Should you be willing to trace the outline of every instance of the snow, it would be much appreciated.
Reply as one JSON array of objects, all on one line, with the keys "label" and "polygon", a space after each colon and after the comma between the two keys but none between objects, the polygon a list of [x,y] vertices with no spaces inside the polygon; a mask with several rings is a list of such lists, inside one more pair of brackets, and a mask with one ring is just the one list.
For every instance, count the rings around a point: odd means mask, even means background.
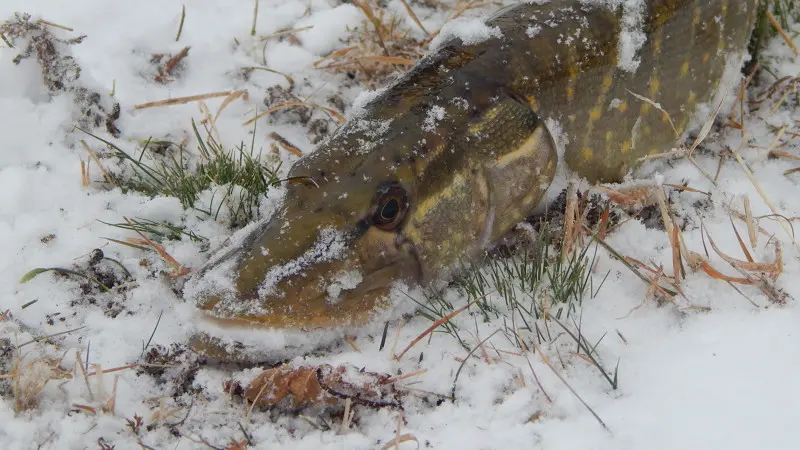
[{"label": "snow", "polygon": [[499,28],[486,25],[486,18],[459,18],[446,23],[442,28],[439,34],[431,41],[430,47],[433,51],[438,48],[446,42],[455,38],[460,39],[465,45],[472,45],[480,43],[493,38],[497,39],[502,38],[502,34]]},{"label": "snow", "polygon": [[[252,227],[232,233],[222,216],[218,222],[182,207],[177,199],[102,189],[102,171],[91,161],[91,186],[81,185],[81,161],[90,161],[79,140],[99,152],[103,147],[88,136],[72,131],[76,110],[71,94],[51,95],[44,86],[36,59],[12,63],[19,50],[0,43],[0,288],[0,338],[0,376],[13,370],[7,349],[42,336],[68,333],[22,346],[22,364],[35,363],[22,376],[31,384],[48,375],[43,357],[55,357],[72,377],[49,380],[28,411],[17,412],[7,383],[0,379],[0,441],[4,449],[100,448],[99,439],[119,450],[143,448],[204,448],[200,438],[219,447],[244,438],[239,425],[251,435],[253,448],[380,448],[395,437],[400,411],[355,405],[356,421],[345,431],[337,417],[327,432],[295,415],[252,411],[222,391],[225,380],[249,381],[260,372],[231,365],[204,365],[187,385],[201,394],[173,393],[182,367],[165,367],[163,378],[129,368],[89,378],[90,391],[79,367],[88,362],[90,373],[142,362],[143,347],[182,345],[199,330],[238,341],[258,360],[290,359],[298,365],[340,364],[393,375],[424,371],[397,384],[414,390],[407,398],[400,433],[413,435],[424,448],[656,449],[794,449],[800,439],[800,385],[794,380],[800,368],[799,299],[800,250],[770,209],[735,161],[725,161],[716,187],[688,160],[648,163],[636,178],[688,185],[712,195],[691,192],[674,197],[673,210],[686,224],[686,247],[703,254],[702,225],[727,255],[742,255],[727,210],[742,211],[745,195],[765,232],[752,252],[756,261],[774,261],[776,241],[783,251],[783,273],[775,284],[792,298],[786,306],[775,306],[757,287],[740,287],[747,299],[724,282],[690,271],[683,285],[688,302],[659,306],[644,297],[648,287],[602,250],[592,270],[595,286],[610,273],[596,296],[586,298],[580,311],[582,331],[607,369],[619,364],[619,387],[615,391],[594,367],[574,354],[575,343],[564,337],[541,346],[542,354],[608,426],[605,430],[536,352],[523,354],[496,330],[503,324],[465,313],[454,319],[471,346],[489,337],[488,355],[463,361],[467,353],[452,336],[438,332],[419,342],[400,361],[392,358],[431,325],[424,317],[402,318],[416,306],[408,298],[422,299],[420,291],[396,287],[384,350],[380,350],[383,321],[356,330],[289,332],[226,328],[203,320],[194,307],[176,295],[169,265],[156,255],[105,240],[138,237],[130,232],[105,225],[136,217],[183,224],[209,241],[164,241],[166,251],[191,269],[201,267],[217,249],[234,248]],[[2,0],[0,21],[22,11],[74,30],[51,29],[60,38],[88,35],[82,44],[67,47],[81,69],[80,85],[108,96],[112,89],[122,107],[117,140],[100,128],[94,131],[132,152],[138,139],[189,139],[188,148],[195,150],[190,124],[203,119],[197,103],[137,110],[134,104],[211,92],[248,89],[249,101],[235,100],[221,113],[216,125],[225,146],[251,141],[253,128],[241,124],[262,110],[266,87],[289,84],[282,75],[259,70],[243,78],[241,67],[263,66],[292,75],[302,96],[324,105],[336,93],[349,106],[376,98],[345,76],[313,69],[313,63],[342,44],[338,41],[362,21],[358,8],[332,0],[260,0],[256,37],[249,36],[253,3],[200,0],[188,3],[181,39],[175,42],[182,2],[161,0],[60,2],[53,0]],[[747,139],[741,153],[765,194],[786,218],[800,217],[797,175],[783,175],[798,165],[790,160],[765,156],[779,126],[794,133],[800,116],[791,103],[775,110],[768,103],[746,120]],[[111,294],[84,295],[78,279],[45,273],[22,285],[18,282],[31,268],[82,265],[96,247],[125,266],[134,279]],[[667,235],[633,220],[619,227],[607,240],[618,252],[672,272],[672,253]],[[307,127],[278,118],[258,121],[255,147],[268,157],[271,131],[277,131],[306,151],[314,149]],[[151,54],[173,53],[192,46],[180,76],[167,85],[152,81]],[[479,10],[448,26],[442,35],[477,41],[499,36],[472,18],[491,11]],[[800,64],[780,38],[767,48],[770,68],[777,76],[797,76]],[[631,39],[624,42],[626,64],[636,67],[638,1],[616,0],[629,13]],[[742,137],[737,129],[712,134],[705,145],[712,151],[741,147]],[[441,27],[446,12],[410,3],[428,29]],[[269,216],[281,201],[282,189],[274,189],[261,203],[262,216]],[[718,159],[698,154],[695,161],[705,172],[716,174]],[[311,27],[296,34],[299,44],[271,36],[285,29]],[[360,274],[343,273],[336,288],[351,288]],[[797,156],[800,145],[785,134],[782,150]],[[458,371],[455,404],[424,393],[450,394]],[[137,413],[145,424],[136,435],[125,423]],[[727,274],[739,276],[712,252],[711,264]],[[359,125],[384,134],[391,124],[363,122]],[[447,300],[463,306],[464,296],[448,290]],[[213,116],[224,100],[205,100]],[[116,400],[108,412],[100,411],[112,397]],[[359,352],[344,341],[344,336],[358,344]],[[287,168],[295,157],[281,154]],[[206,192],[201,201],[207,205],[214,192]],[[734,222],[747,242],[744,224]],[[431,108],[431,121],[444,118]],[[415,448],[414,442],[404,442],[399,449]],[[393,2],[393,11],[406,10]]]}]

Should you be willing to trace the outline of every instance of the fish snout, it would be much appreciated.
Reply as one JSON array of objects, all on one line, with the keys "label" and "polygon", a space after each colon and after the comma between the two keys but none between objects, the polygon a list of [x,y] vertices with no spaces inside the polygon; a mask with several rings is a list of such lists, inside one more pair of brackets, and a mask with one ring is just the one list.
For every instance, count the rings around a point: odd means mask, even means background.
[{"label": "fish snout", "polygon": [[247,238],[230,253],[202,270],[197,285],[205,285],[205,289],[192,289],[198,307],[220,322],[235,325],[259,325],[274,328],[330,328],[362,324],[369,321],[374,312],[388,307],[391,285],[396,281],[420,281],[421,270],[413,245],[398,234],[383,232],[374,228],[361,231],[332,226],[319,226],[310,230],[276,219]]}]

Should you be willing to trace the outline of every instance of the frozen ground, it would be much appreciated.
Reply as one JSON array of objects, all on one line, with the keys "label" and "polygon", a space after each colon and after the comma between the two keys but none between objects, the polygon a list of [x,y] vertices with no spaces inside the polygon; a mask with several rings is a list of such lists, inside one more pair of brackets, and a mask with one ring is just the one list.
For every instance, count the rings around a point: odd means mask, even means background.
[{"label": "frozen ground", "polygon": [[[66,331],[72,332],[22,346],[22,371],[14,379],[24,384],[53,377],[28,409],[18,412],[8,383],[0,384],[0,447],[5,449],[66,448],[166,449],[235,448],[248,432],[251,448],[381,448],[398,434],[399,411],[356,405],[354,423],[342,430],[340,417],[329,418],[334,429],[324,431],[319,417],[252,411],[222,393],[225,379],[251,379],[257,371],[204,365],[195,373],[185,368],[197,358],[181,356],[158,377],[133,368],[85,378],[76,362],[76,351],[92,373],[142,362],[143,347],[150,340],[149,350],[185,343],[194,328],[193,310],[173,293],[165,264],[157,255],[108,242],[105,237],[123,240],[136,235],[101,223],[136,217],[184,224],[210,241],[203,246],[188,239],[165,242],[166,251],[182,264],[196,268],[231,235],[224,221],[203,220],[183,210],[176,199],[149,197],[101,187],[102,172],[91,162],[91,185],[82,186],[81,161],[90,161],[79,140],[99,150],[96,141],[71,130],[76,117],[72,94],[49,96],[34,58],[12,63],[22,49],[10,49],[0,41],[0,348],[0,375],[13,372],[10,345]],[[399,433],[414,436],[421,448],[664,449],[791,449],[800,443],[800,386],[795,378],[800,370],[800,313],[794,300],[800,297],[800,250],[777,220],[758,220],[772,239],[762,235],[753,253],[755,261],[775,261],[774,242],[781,243],[783,271],[774,286],[789,296],[786,306],[776,306],[756,287],[739,286],[753,304],[727,284],[702,272],[690,273],[683,284],[686,299],[660,307],[647,295],[647,286],[601,250],[594,271],[595,285],[611,271],[599,294],[584,301],[581,331],[592,344],[605,335],[596,352],[602,364],[611,370],[619,360],[619,384],[616,390],[564,339],[543,349],[553,367],[607,425],[606,430],[537,354],[522,355],[500,332],[486,343],[504,351],[469,359],[459,374],[456,403],[437,401],[429,392],[448,395],[466,352],[450,335],[436,333],[399,361],[391,359],[393,341],[398,351],[431,324],[420,317],[390,331],[386,349],[379,351],[380,330],[368,330],[355,336],[360,352],[338,340],[327,352],[307,358],[306,364],[347,364],[374,372],[394,374],[423,371],[397,384],[410,389]],[[282,75],[259,70],[243,78],[241,67],[262,66],[291,75],[309,101],[336,108],[333,95],[349,106],[363,87],[339,74],[315,70],[311,64],[338,47],[348,28],[362,24],[361,11],[333,0],[261,0],[255,38],[250,36],[253,2],[192,1],[186,3],[186,17],[179,43],[175,41],[182,3],[162,0],[110,1],[2,0],[0,21],[22,11],[73,30],[52,29],[62,39],[88,35],[82,43],[70,47],[85,87],[108,96],[112,89],[121,106],[119,146],[132,151],[138,139],[187,139],[192,150],[191,119],[203,119],[197,103],[134,110],[134,104],[219,91],[249,90],[249,100],[236,99],[221,113],[216,125],[226,146],[252,139],[252,127],[241,124],[261,109],[266,87],[288,83]],[[703,254],[700,219],[725,253],[743,258],[726,209],[741,209],[746,194],[757,217],[772,213],[735,159],[726,159],[716,188],[688,161],[647,166],[640,175],[713,193],[705,207],[703,193],[678,194],[673,206],[687,223],[686,248]],[[766,158],[781,128],[780,151],[799,156],[794,97],[773,111],[770,104],[746,120],[749,139],[742,153],[765,195],[787,219],[800,216],[797,174],[783,175],[798,164],[787,157]],[[18,280],[32,268],[82,265],[96,247],[122,263],[136,279],[121,292],[86,295],[77,280],[45,273],[22,285]],[[672,254],[667,234],[634,220],[617,229],[608,241],[619,253],[672,270]],[[313,134],[286,116],[277,121],[260,120],[255,147],[269,153],[269,131],[276,131],[307,152],[313,148]],[[170,84],[156,84],[152,53],[175,54],[187,45],[192,48]],[[777,77],[796,76],[800,66],[782,39],[770,44],[768,66]],[[497,321],[482,323],[466,314],[457,318],[472,346],[503,326]],[[426,29],[438,30],[448,9],[434,10],[413,3]],[[710,138],[710,149],[739,148],[740,132],[731,129]],[[289,39],[257,40],[285,29],[311,27]],[[717,157],[701,156],[697,164],[715,174]],[[731,276],[740,275],[715,255],[710,263]],[[387,9],[408,17],[401,1],[391,0]],[[125,423],[136,415],[144,418],[138,433]],[[43,357],[63,358],[61,375]],[[265,213],[271,209],[277,191],[261,204]],[[213,116],[223,100],[206,100]],[[287,167],[297,158],[280,149]],[[743,221],[735,225],[748,242]],[[414,440],[398,446],[415,449]],[[764,86],[775,80],[765,72]],[[313,117],[328,120],[318,110]]]}]

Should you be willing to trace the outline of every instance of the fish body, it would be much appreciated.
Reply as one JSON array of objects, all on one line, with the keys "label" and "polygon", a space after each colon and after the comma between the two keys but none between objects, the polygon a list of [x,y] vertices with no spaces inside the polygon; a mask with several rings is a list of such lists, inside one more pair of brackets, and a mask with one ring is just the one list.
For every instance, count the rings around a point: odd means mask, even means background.
[{"label": "fish body", "polygon": [[388,303],[387,294],[394,280],[421,285],[443,276],[461,260],[474,256],[493,244],[538,206],[561,164],[591,182],[618,182],[644,155],[668,151],[689,124],[698,106],[712,101],[732,60],[739,63],[755,21],[758,0],[556,0],[543,4],[522,3],[505,9],[486,21],[486,40],[467,44],[464,36],[447,39],[414,67],[371,100],[313,153],[293,165],[284,201],[271,219],[255,227],[244,240],[211,261],[188,282],[186,292],[209,316],[224,324],[255,325],[284,329],[345,327],[363,324]]}]

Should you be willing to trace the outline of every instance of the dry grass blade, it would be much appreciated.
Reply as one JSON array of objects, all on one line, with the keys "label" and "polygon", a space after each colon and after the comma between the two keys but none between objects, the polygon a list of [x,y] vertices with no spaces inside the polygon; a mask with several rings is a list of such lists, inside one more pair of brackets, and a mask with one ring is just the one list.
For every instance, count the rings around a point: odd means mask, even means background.
[{"label": "dry grass blade", "polygon": [[222,103],[218,109],[211,123],[212,126],[215,126],[216,122],[220,115],[227,107],[229,105],[237,99],[242,98],[246,103],[248,100],[249,94],[247,90],[239,90],[231,93],[230,95],[226,96]]},{"label": "dry grass blade", "polygon": [[401,1],[405,8],[411,18],[415,23],[426,35],[431,35],[425,28],[421,22],[416,14],[406,0],[401,0]]},{"label": "dry grass blade", "polygon": [[706,120],[692,145],[688,151],[688,155],[691,159],[693,153],[696,149],[707,137],[713,127],[715,121],[718,116],[723,104],[725,99],[724,100],[724,96],[719,102],[712,115]]},{"label": "dry grass blade", "polygon": [[417,376],[427,373],[427,369],[422,369],[415,371],[411,372],[401,375],[395,377],[389,378],[380,384],[389,384],[393,383]]},{"label": "dry grass blade", "polygon": [[750,252],[747,248],[731,217],[730,219],[731,225],[736,235],[739,245],[748,261],[752,263],[754,260]]},{"label": "dry grass blade", "polygon": [[403,434],[397,436],[394,438],[381,448],[381,450],[387,450],[391,448],[399,448],[399,444],[405,442],[412,441],[416,443],[418,449],[420,446],[418,439],[414,435],[408,434]]},{"label": "dry grass blade", "polygon": [[462,312],[467,309],[473,304],[489,295],[488,293],[471,301],[462,307],[436,320],[431,326],[409,343],[405,349],[400,354],[395,356],[394,359],[398,361],[413,347],[425,337],[431,333],[440,326],[447,323]]},{"label": "dry grass blade", "polygon": [[389,64],[395,64],[408,66],[412,66],[417,63],[413,60],[408,58],[391,56],[383,56],[377,55],[375,56],[365,56],[359,57],[360,60],[367,61],[384,63]]},{"label": "dry grass blade", "polygon": [[182,7],[180,19],[177,33],[176,34],[175,41],[178,42],[181,36],[183,27],[184,25],[186,14],[186,12],[185,3]]},{"label": "dry grass blade", "polygon": [[243,123],[243,126],[248,126],[259,119],[282,109],[299,106],[302,106],[321,109],[327,112],[342,124],[346,120],[342,114],[331,108],[313,103],[298,101],[287,101],[279,103],[274,106],[250,119]]},{"label": "dry grass blade", "polygon": [[646,206],[652,203],[653,194],[656,190],[654,186],[648,186],[632,187],[621,189],[614,189],[600,185],[594,185],[591,190],[601,192],[607,196],[610,201],[625,208],[629,209],[641,206]]},{"label": "dry grass blade", "polygon": [[184,104],[197,101],[220,97],[227,97],[235,93],[237,91],[222,91],[213,93],[201,94],[192,96],[180,97],[169,99],[156,101],[135,105],[133,109],[143,109],[155,107],[176,105],[180,104]]},{"label": "dry grass blade", "polygon": [[[648,286],[648,289],[652,289],[670,299],[674,297],[679,293],[674,285],[675,291],[670,290],[660,285],[659,282],[663,280],[658,276],[651,278],[647,277],[634,266],[631,261],[636,261],[631,258],[625,257],[603,240],[596,235],[591,235],[596,242],[614,257],[621,262],[633,273]],[[645,264],[638,263],[642,266]],[[590,229],[586,231],[590,233]]]},{"label": "dry grass blade", "polygon": [[784,29],[780,23],[769,9],[767,9],[766,14],[770,22],[775,28],[795,54],[795,56],[800,56],[800,53],[790,37]]},{"label": "dry grass blade", "polygon": [[608,427],[605,423],[586,402],[574,389],[559,372],[555,368],[541,349],[541,348],[538,344],[534,343],[534,345],[541,359],[551,370],[556,376],[569,390],[593,416],[605,430],[609,431]]},{"label": "dry grass blade", "polygon": [[[761,185],[752,173],[737,150],[732,150],[732,153],[744,172],[759,194],[765,203],[775,215],[780,215],[776,207],[766,194]],[[789,237],[791,238],[793,244],[800,250],[800,245],[795,238],[794,234],[787,226],[784,222],[780,222],[781,226]]]},{"label": "dry grass blade", "polygon": [[[107,169],[103,165],[94,151],[88,146],[84,140],[81,140],[80,142],[82,146],[87,152],[89,156],[101,170],[103,173],[104,178],[108,184],[114,184],[111,176]],[[88,180],[88,167],[86,173],[86,177]]]},{"label": "dry grass blade", "polygon": [[570,183],[567,188],[566,197],[566,204],[564,216],[564,229],[561,253],[561,258],[562,262],[566,261],[570,254],[574,239],[576,235],[574,231],[575,227],[576,227],[575,222],[578,199],[577,194],[577,184],[573,183]]},{"label": "dry grass blade", "polygon": [[744,205],[745,215],[744,219],[747,226],[749,239],[751,244],[752,248],[756,248],[758,244],[758,235],[750,204],[749,196],[745,194],[743,201]]},{"label": "dry grass blade", "polygon": [[677,130],[671,117],[669,113],[658,103],[648,98],[638,94],[626,89],[629,94],[630,94],[639,100],[644,102],[650,105],[660,111],[667,119],[676,137],[677,137],[681,134]]},{"label": "dry grass blade", "polygon": [[663,186],[669,187],[675,189],[679,191],[689,192],[703,194],[709,196],[711,195],[711,193],[704,191],[699,190],[688,186],[671,184],[667,183],[664,183]]},{"label": "dry grass blade", "polygon": [[180,51],[169,59],[165,64],[164,67],[159,69],[159,74],[155,78],[155,80],[162,83],[166,83],[169,81],[169,77],[180,62],[188,56],[190,48],[191,47],[187,46]]},{"label": "dry grass blade", "polygon": [[296,156],[300,157],[304,154],[298,147],[276,132],[272,131],[274,132],[270,132],[269,136],[280,144],[280,146],[289,152]]},{"label": "dry grass blade", "polygon": [[745,271],[764,274],[773,278],[779,276],[782,270],[782,252],[779,245],[776,242],[776,261],[773,263],[761,263],[739,260],[728,255],[721,251],[706,229],[706,235],[708,238],[713,250],[724,260],[735,267]]},{"label": "dry grass blade", "polygon": [[176,260],[159,244],[154,242],[145,235],[137,228],[134,225],[129,218],[125,217],[123,218],[141,238],[141,241],[131,243],[136,244],[144,244],[154,249],[173,269],[170,275],[174,278],[178,278],[191,272],[188,267],[182,265]]},{"label": "dry grass blade", "polygon": [[73,32],[74,30],[73,28],[61,25],[51,22],[47,21],[43,19],[39,19],[36,23],[41,24],[48,26],[61,29],[66,31]]},{"label": "dry grass blade", "polygon": [[88,187],[91,183],[89,168],[88,164],[81,158],[80,160],[81,170],[81,187]]},{"label": "dry grass blade", "polygon": [[152,365],[147,365],[135,363],[130,364],[113,368],[90,372],[86,373],[86,377],[94,376],[100,374],[105,374],[125,370],[135,368],[141,365],[144,366],[150,366]]},{"label": "dry grass blade", "polygon": [[36,405],[39,395],[50,380],[71,379],[73,375],[60,367],[60,359],[46,356],[36,357],[24,363],[22,352],[16,351],[13,358],[11,372],[7,375],[0,376],[0,378],[11,378],[12,393],[15,400],[15,411],[20,412],[25,411]]},{"label": "dry grass blade", "polygon": [[771,152],[770,150],[770,155],[776,157],[780,157],[797,161],[800,161],[800,156],[795,155],[787,152],[776,150],[772,150]]},{"label": "dry grass blade", "polygon": [[352,3],[361,10],[375,29],[376,36],[380,45],[383,49],[386,56],[390,56],[389,50],[387,49],[384,38],[382,32],[382,26],[381,22],[375,15],[372,9],[368,3],[356,0],[352,0]]},{"label": "dry grass blade", "polygon": [[[361,75],[361,81],[371,88],[376,88],[396,73],[409,67],[425,53],[427,42],[414,38],[410,26],[415,26],[407,23],[407,15],[388,9],[383,1],[373,0],[362,0],[352,3],[360,9],[365,19],[360,26],[354,28],[344,40],[345,47],[333,52],[314,63],[315,68],[343,73],[356,73]],[[415,21],[411,11],[408,15]]]},{"label": "dry grass blade", "polygon": [[670,243],[672,252],[673,276],[676,288],[680,289],[681,276],[683,272],[682,261],[681,243],[679,235],[680,231],[679,227],[675,224],[666,202],[666,195],[663,189],[657,189],[655,194],[657,199],[659,208],[666,230]]},{"label": "dry grass blade", "polygon": [[259,0],[254,0],[253,17],[251,25],[250,35],[255,37],[256,32],[256,28],[258,15],[259,5]]},{"label": "dry grass blade", "polygon": [[699,268],[705,272],[709,276],[714,279],[735,283],[747,285],[752,285],[756,283],[755,280],[747,278],[741,278],[728,276],[722,273],[717,270],[704,258],[700,255],[693,252],[693,256],[697,257],[700,260],[699,264]]}]

